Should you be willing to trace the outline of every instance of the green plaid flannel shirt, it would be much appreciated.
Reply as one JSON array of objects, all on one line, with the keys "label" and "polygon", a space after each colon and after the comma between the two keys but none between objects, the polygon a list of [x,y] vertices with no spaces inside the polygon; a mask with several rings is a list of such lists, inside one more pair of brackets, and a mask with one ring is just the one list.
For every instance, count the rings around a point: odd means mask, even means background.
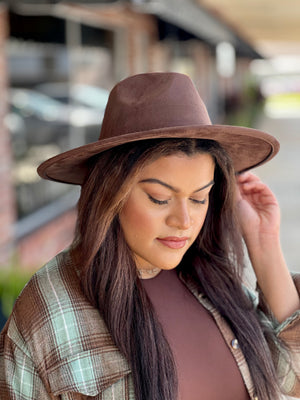
[{"label": "green plaid flannel shirt", "polygon": [[[12,313],[0,336],[0,400],[85,400],[91,397],[96,400],[134,400],[134,393],[131,373],[128,363],[116,347],[106,327],[97,310],[90,305],[81,291],[78,273],[72,262],[68,252],[63,252],[37,272],[26,286],[16,303]],[[279,350],[273,356],[284,391],[293,396],[300,396],[300,310],[283,323],[274,327],[278,335],[290,349],[291,360],[289,363]],[[240,348],[230,345],[235,338],[228,325],[205,297],[197,293],[190,283],[186,282],[187,286],[198,299],[200,303],[210,311],[236,361],[251,399],[256,399],[248,367]],[[298,289],[300,289],[300,279],[296,278]]]}]

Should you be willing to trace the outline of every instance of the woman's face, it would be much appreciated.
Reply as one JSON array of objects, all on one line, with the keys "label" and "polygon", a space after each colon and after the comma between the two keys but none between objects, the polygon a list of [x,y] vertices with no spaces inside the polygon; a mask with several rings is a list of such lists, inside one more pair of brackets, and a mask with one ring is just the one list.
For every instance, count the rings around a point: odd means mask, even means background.
[{"label": "woman's face", "polygon": [[130,192],[129,196],[122,209],[119,216],[122,229],[127,243],[132,251],[136,262],[137,268],[142,270],[156,268],[168,270],[177,267],[185,253],[197,237],[203,225],[207,212],[209,200],[209,193],[214,182],[214,162],[211,156],[207,153],[191,156],[180,154],[162,157],[144,167],[138,177]]}]

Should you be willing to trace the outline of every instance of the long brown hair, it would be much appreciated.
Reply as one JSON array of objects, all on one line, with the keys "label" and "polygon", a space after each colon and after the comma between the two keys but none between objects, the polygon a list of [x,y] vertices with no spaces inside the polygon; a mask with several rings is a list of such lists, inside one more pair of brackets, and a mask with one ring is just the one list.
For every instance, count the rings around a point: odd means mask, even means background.
[{"label": "long brown hair", "polygon": [[78,206],[78,217],[73,254],[81,268],[83,291],[91,303],[98,308],[116,344],[128,361],[131,367],[136,400],[173,400],[177,398],[177,376],[172,352],[156,316],[151,303],[140,282],[131,252],[126,243],[118,219],[118,215],[140,170],[148,163],[160,157],[182,152],[189,156],[199,153],[210,153],[215,161],[215,184],[210,193],[209,207],[206,219],[198,238],[188,251],[177,268],[187,279],[191,279],[201,292],[205,294],[228,323],[239,342],[250,371],[258,398],[266,400],[274,400],[278,398],[278,387],[272,360],[267,342],[271,345],[274,339],[271,332],[260,324],[251,302],[242,289],[241,276],[244,261],[242,239],[235,219],[234,204],[235,176],[231,161],[218,143],[208,140],[184,139],[154,139],[123,145],[107,151],[91,160],[90,171],[83,186]]}]

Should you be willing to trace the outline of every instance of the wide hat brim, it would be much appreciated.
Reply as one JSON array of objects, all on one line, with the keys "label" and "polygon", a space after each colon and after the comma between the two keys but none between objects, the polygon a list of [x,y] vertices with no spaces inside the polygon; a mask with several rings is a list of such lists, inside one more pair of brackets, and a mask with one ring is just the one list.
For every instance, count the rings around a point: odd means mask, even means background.
[{"label": "wide hat brim", "polygon": [[126,143],[150,139],[167,138],[185,138],[208,139],[217,141],[228,153],[232,161],[237,174],[261,165],[273,158],[278,153],[280,145],[278,141],[272,136],[262,131],[250,128],[235,126],[208,124],[210,125],[177,126],[155,129],[124,134],[120,136],[101,139],[97,141],[65,152],[51,158],[41,164],[38,168],[38,173],[42,178],[59,182],[82,185],[88,173],[89,169],[89,162],[90,158],[107,150]]}]

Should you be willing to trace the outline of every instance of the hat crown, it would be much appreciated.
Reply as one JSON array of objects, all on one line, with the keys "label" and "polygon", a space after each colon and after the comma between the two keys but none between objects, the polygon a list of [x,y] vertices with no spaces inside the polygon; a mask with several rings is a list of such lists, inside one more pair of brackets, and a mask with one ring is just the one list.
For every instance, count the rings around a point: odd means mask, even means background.
[{"label": "hat crown", "polygon": [[212,125],[205,106],[190,78],[184,74],[166,72],[168,73],[149,73],[132,76],[118,83],[112,90],[106,108],[99,140],[62,153],[46,161],[39,166],[38,173],[42,178],[76,184],[83,184],[90,169],[90,159],[96,155],[120,145],[126,143],[149,139],[190,138],[215,140],[223,147],[231,159],[235,170],[241,172],[262,164],[271,159],[279,151],[279,144],[277,140],[264,132],[244,127],[220,125]]},{"label": "hat crown", "polygon": [[148,73],[130,77],[122,81],[114,87],[110,94],[107,105],[100,135],[100,140],[110,138],[136,132],[144,132],[158,129],[185,126],[204,125],[212,125],[205,106],[192,82],[188,76],[182,74],[172,73]]}]

